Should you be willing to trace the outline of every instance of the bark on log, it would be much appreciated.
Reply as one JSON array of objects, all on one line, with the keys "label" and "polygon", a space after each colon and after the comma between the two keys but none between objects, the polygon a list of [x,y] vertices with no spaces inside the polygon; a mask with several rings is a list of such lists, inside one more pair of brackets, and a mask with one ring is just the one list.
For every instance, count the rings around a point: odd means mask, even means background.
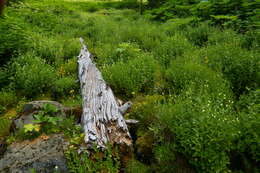
[{"label": "bark on log", "polygon": [[91,55],[86,46],[83,39],[81,37],[80,41],[82,45],[81,51],[78,57],[78,74],[80,82],[81,89],[81,93],[83,100],[83,111],[81,119],[85,135],[85,141],[91,148],[93,143],[99,147],[104,148],[107,143],[114,144],[125,144],[129,147],[132,143],[132,141],[125,121],[122,115],[131,105],[131,102],[128,102],[121,107],[117,104],[116,99],[110,87],[106,83],[103,78],[100,71],[97,69],[96,65],[92,62]]}]

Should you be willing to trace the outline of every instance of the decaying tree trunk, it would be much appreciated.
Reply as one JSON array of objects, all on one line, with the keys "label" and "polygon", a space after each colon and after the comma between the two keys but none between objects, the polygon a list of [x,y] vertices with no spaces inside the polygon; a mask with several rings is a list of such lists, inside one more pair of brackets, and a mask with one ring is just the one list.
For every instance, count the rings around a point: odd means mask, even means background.
[{"label": "decaying tree trunk", "polygon": [[131,105],[131,102],[126,102],[123,106],[119,106],[113,93],[110,87],[106,83],[103,78],[100,71],[97,69],[96,65],[92,62],[91,55],[86,46],[83,39],[80,39],[82,47],[79,57],[78,55],[78,67],[82,98],[83,98],[83,110],[81,120],[83,127],[85,135],[85,142],[91,146],[95,143],[98,147],[105,148],[106,143],[115,144],[125,144],[129,146],[132,144],[132,141],[125,121],[123,115],[126,111]]}]

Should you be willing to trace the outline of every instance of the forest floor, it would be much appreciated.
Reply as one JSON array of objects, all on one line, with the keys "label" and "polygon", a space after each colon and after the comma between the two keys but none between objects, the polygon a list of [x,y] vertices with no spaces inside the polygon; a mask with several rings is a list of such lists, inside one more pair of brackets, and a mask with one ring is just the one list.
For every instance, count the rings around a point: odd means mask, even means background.
[{"label": "forest floor", "polygon": [[[130,100],[134,103],[130,112],[125,117],[140,120],[139,125],[130,129],[134,142],[134,156],[128,164],[121,166],[116,153],[108,150],[104,159],[81,160],[75,153],[76,149],[72,150],[68,157],[70,169],[76,172],[85,171],[94,172],[101,169],[116,172],[124,170],[126,172],[171,172],[183,170],[187,172],[245,172],[259,172],[259,123],[259,70],[259,47],[258,36],[251,32],[242,35],[230,29],[215,27],[206,22],[199,21],[194,17],[172,19],[166,22],[160,22],[152,21],[148,14],[140,15],[137,4],[125,1],[65,0],[28,0],[13,4],[5,9],[5,15],[0,20],[1,41],[0,50],[0,106],[1,122],[9,122],[0,124],[1,131],[0,135],[10,144],[17,140],[40,135],[38,126],[33,126],[28,135],[28,129],[19,133],[11,133],[4,129],[10,127],[10,119],[16,118],[25,103],[35,100],[56,100],[65,106],[80,107],[82,102],[77,81],[77,56],[81,48],[79,37],[83,38],[104,78],[111,87],[117,97],[124,101]],[[51,118],[43,120],[51,129],[41,128],[40,133],[52,133],[57,130]],[[79,132],[76,127],[71,131],[65,128],[69,134],[73,133],[70,140],[77,146],[82,138],[81,132],[75,136],[74,132]]]}]

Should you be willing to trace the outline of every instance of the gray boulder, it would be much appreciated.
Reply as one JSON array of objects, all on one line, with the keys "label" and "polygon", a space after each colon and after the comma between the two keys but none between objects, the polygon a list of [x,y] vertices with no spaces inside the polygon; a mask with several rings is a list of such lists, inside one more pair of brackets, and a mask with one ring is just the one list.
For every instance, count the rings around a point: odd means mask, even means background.
[{"label": "gray boulder", "polygon": [[65,173],[69,172],[66,163],[66,158],[64,152],[70,143],[65,141],[63,135],[59,134],[54,134],[49,136],[43,135],[31,141],[28,140],[17,143],[11,144],[7,149],[0,161],[0,173],[31,173],[32,170],[34,170],[38,173],[49,173],[58,172]]}]

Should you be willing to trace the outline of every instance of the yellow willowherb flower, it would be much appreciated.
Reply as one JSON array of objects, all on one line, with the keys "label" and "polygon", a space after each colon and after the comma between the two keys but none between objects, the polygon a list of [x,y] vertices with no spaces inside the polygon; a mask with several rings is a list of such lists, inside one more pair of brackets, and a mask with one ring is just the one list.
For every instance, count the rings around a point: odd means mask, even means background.
[{"label": "yellow willowherb flower", "polygon": [[34,131],[39,132],[40,130],[40,126],[41,128],[40,124],[26,124],[25,126],[24,124],[24,129],[25,133]]},{"label": "yellow willowherb flower", "polygon": [[38,132],[40,131],[41,127],[38,123],[37,126],[36,124],[34,130]]},{"label": "yellow willowherb flower", "polygon": [[61,66],[58,71],[58,75],[60,76],[64,76],[66,72],[65,71],[65,70],[63,66]]}]

